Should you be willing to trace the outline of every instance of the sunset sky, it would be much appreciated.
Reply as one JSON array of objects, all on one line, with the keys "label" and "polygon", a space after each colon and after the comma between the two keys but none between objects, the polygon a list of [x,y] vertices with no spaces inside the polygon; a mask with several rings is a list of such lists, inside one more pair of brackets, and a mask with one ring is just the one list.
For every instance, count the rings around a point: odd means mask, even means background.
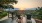
[{"label": "sunset sky", "polygon": [[16,8],[20,8],[18,9],[23,10],[26,8],[33,8],[42,7],[42,0],[17,0],[18,2],[19,3],[12,5]]}]

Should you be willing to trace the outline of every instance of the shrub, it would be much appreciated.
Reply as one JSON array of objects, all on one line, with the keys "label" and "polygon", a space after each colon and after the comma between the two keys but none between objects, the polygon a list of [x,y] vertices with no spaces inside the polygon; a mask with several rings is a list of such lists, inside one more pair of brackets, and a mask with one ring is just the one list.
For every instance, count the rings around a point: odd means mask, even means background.
[{"label": "shrub", "polygon": [[7,12],[1,12],[0,14],[0,18],[2,18],[6,16],[7,16]]}]

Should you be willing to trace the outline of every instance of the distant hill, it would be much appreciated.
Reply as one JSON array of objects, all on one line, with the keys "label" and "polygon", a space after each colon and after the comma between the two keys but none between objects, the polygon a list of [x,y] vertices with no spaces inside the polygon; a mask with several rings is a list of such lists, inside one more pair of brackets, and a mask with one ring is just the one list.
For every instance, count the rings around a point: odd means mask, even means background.
[{"label": "distant hill", "polygon": [[19,8],[13,8],[15,9],[10,8],[6,8],[8,9],[4,9],[4,11],[12,11],[19,10]]},{"label": "distant hill", "polygon": [[36,10],[36,8],[27,8],[24,10]]}]

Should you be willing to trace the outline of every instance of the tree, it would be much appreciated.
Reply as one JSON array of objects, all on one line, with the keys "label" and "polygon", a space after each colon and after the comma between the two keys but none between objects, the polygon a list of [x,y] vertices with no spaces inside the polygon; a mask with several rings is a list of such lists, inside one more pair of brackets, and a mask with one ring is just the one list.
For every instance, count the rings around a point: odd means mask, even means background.
[{"label": "tree", "polygon": [[[5,7],[9,8],[6,6],[10,6],[7,4],[13,4],[13,3],[17,4],[17,1],[15,0],[0,0],[0,7],[5,8],[3,7],[7,8]],[[6,5],[5,6],[5,4],[6,4]]]},{"label": "tree", "polygon": [[38,7],[36,10],[37,18],[41,20],[42,20],[42,7]]},{"label": "tree", "polygon": [[17,1],[15,0],[0,0],[0,4],[6,4],[13,3],[17,4]]},{"label": "tree", "polygon": [[15,0],[0,0],[0,7],[4,7],[4,4],[8,5],[9,4],[13,4],[13,3],[17,4],[17,1]]}]

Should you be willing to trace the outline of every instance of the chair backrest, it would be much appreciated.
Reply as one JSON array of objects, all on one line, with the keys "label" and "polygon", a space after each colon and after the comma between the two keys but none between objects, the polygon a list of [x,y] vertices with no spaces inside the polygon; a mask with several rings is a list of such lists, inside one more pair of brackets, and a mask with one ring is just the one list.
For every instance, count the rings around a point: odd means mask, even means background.
[{"label": "chair backrest", "polygon": [[20,15],[15,15],[19,18],[17,19],[21,19]]},{"label": "chair backrest", "polygon": [[27,15],[27,19],[31,19],[31,15]]}]

